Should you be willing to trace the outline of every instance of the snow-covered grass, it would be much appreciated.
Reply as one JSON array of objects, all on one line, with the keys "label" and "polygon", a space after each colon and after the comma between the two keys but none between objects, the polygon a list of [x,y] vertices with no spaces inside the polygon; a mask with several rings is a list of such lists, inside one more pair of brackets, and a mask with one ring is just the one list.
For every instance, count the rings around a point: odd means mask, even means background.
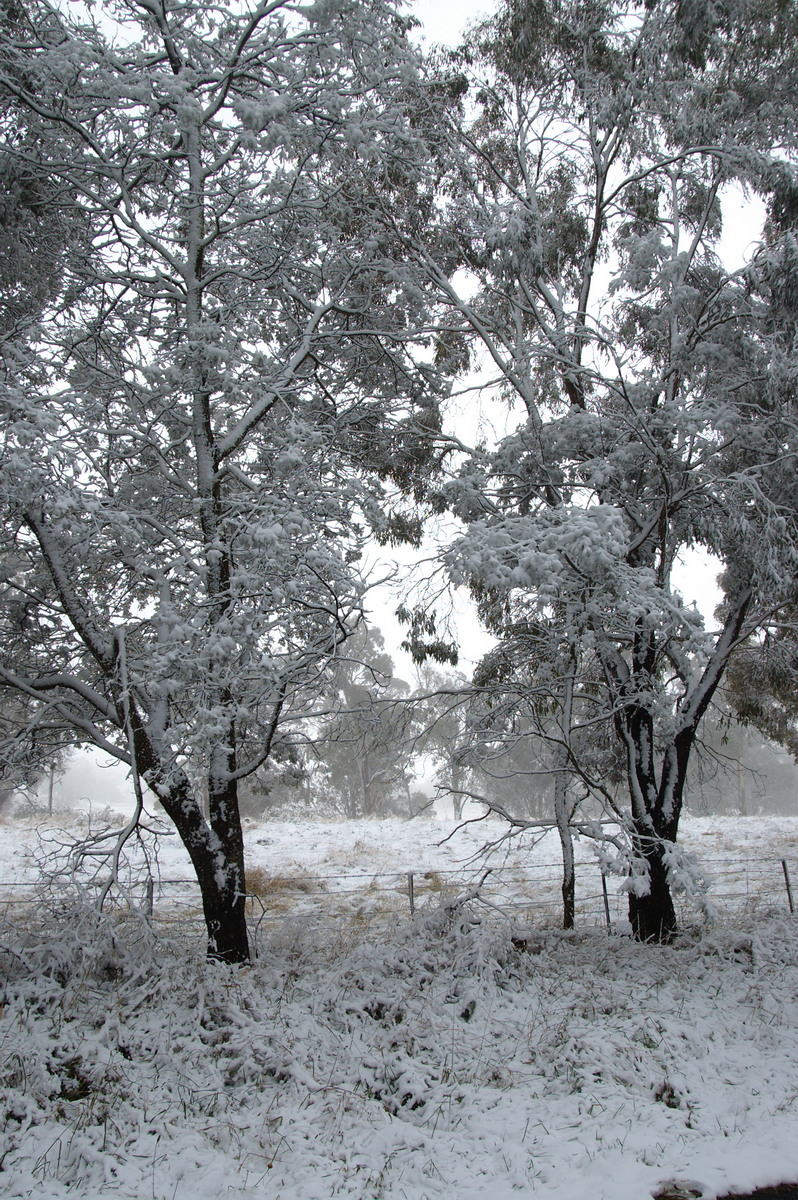
[{"label": "snow-covered grass", "polygon": [[[216,1200],[221,1196],[269,1200],[483,1200],[538,1195],[558,1200],[644,1200],[673,1180],[689,1181],[706,1196],[798,1176],[798,922],[774,909],[689,929],[673,947],[641,947],[594,924],[569,936],[541,925],[513,943],[514,925],[475,900],[458,901],[448,888],[429,888],[413,921],[399,892],[391,919],[370,921],[360,889],[312,921],[306,915],[316,895],[276,887],[285,915],[260,927],[260,959],[243,970],[206,962],[178,933],[154,936],[144,921],[117,915],[98,925],[89,911],[76,905],[48,923],[16,905],[0,933],[4,993],[0,1037],[5,1129],[0,1138],[0,1192],[10,1197],[161,1200]],[[361,822],[357,827],[254,828],[248,837],[265,880],[417,868],[462,870],[476,843],[473,831],[437,848],[438,827]],[[690,825],[686,840],[728,858],[736,833],[778,861],[798,832],[798,821]],[[163,871],[181,868],[171,848],[162,859]]]}]

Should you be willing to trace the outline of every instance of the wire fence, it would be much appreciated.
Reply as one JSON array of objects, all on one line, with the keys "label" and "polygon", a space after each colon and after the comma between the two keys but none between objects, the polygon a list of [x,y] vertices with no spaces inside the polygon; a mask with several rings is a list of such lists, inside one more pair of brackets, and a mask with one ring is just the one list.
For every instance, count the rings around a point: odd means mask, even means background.
[{"label": "wire fence", "polygon": [[[555,863],[458,869],[420,868],[414,870],[320,874],[282,874],[257,867],[250,872],[247,911],[255,935],[278,923],[334,918],[372,925],[411,917],[432,905],[455,902],[459,897],[474,896],[487,915],[509,923],[517,930],[557,926],[562,923],[561,869]],[[704,869],[707,892],[676,892],[674,898],[680,923],[694,921],[703,906],[719,918],[777,911],[795,912],[794,880],[798,886],[798,860],[735,856],[713,859]],[[146,876],[119,890],[115,900],[144,914],[155,928],[203,931],[201,896],[196,879]],[[621,877],[605,874],[597,862],[585,862],[576,865],[575,926],[623,928],[627,917],[627,898]],[[10,918],[47,894],[46,885],[40,882],[0,882],[0,906]],[[50,886],[49,900],[58,899],[59,887]]]}]

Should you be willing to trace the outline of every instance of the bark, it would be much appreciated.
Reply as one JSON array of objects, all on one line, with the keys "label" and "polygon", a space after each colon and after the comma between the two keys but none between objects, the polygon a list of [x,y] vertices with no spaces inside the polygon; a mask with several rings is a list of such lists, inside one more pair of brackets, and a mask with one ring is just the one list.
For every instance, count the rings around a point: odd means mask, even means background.
[{"label": "bark", "polygon": [[575,868],[573,842],[568,804],[568,790],[571,755],[570,749],[574,686],[577,663],[576,647],[572,645],[569,652],[567,666],[563,684],[562,706],[560,716],[561,744],[557,753],[554,800],[556,821],[561,845],[563,871],[561,888],[563,903],[563,929],[573,929],[575,921]]},{"label": "bark", "polygon": [[573,929],[575,921],[575,868],[573,842],[571,831],[567,797],[568,788],[567,755],[566,750],[566,761],[562,763],[555,779],[555,815],[562,852],[562,879],[561,890],[563,902],[563,929]]},{"label": "bark", "polygon": [[[162,804],[188,852],[199,884],[208,938],[207,948],[209,957],[232,963],[247,962],[250,957],[245,908],[246,900],[243,841],[238,805],[236,779],[222,776],[219,762],[213,763],[208,782],[208,802],[210,821],[206,819],[189,780],[179,768],[166,772],[135,706],[131,705],[130,716],[137,769]],[[234,742],[226,750],[234,757]]]},{"label": "bark", "polygon": [[242,886],[234,884],[219,887],[215,865],[205,860],[201,863],[193,859],[201,891],[204,917],[208,934],[208,956],[226,962],[235,964],[247,962],[250,957],[250,951],[245,912],[246,896]]},{"label": "bark", "polygon": [[225,744],[218,746],[212,758],[208,790],[209,821],[214,839],[222,856],[214,877],[206,882],[200,881],[209,939],[209,953],[213,957],[232,962],[243,962],[250,958],[245,916],[246,893],[243,833],[240,816],[236,772],[236,737],[235,722],[230,722]]},{"label": "bark", "polygon": [[575,873],[573,859],[573,848],[569,840],[569,847],[571,854],[570,862],[565,862],[565,852],[564,856],[563,877],[561,888],[563,907],[563,929],[574,929],[575,921]]},{"label": "bark", "polygon": [[649,889],[648,894],[640,896],[630,893],[629,902],[629,916],[635,938],[641,942],[666,943],[672,940],[678,929],[677,921],[668,879],[662,844],[658,842],[642,851],[648,867]]},{"label": "bark", "polygon": [[[243,841],[240,835],[240,822],[231,821],[224,831],[217,810],[216,831],[207,824],[187,782],[173,787],[168,795],[162,792],[159,796],[189,854],[199,883],[208,938],[207,949],[209,957],[231,963],[243,963],[250,959],[250,950],[246,922],[246,896],[243,851]],[[234,780],[229,786],[235,791]]]},{"label": "bark", "polygon": [[671,941],[678,929],[664,853],[664,845],[676,840],[681,806],[683,777],[696,729],[681,731],[678,756],[674,746],[669,749],[679,761],[679,770],[671,777],[675,787],[669,794],[667,807],[662,804],[663,796],[657,785],[657,776],[653,752],[653,723],[648,713],[642,710],[630,714],[626,724],[626,738],[629,755],[629,779],[633,799],[634,851],[637,857],[645,863],[649,887],[647,895],[629,894],[629,918],[635,938],[639,941],[665,943]]}]

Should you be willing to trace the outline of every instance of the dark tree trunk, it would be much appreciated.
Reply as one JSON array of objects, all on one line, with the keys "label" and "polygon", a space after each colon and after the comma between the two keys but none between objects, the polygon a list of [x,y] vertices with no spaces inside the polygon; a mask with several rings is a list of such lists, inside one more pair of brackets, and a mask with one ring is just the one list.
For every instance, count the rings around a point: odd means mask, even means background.
[{"label": "dark tree trunk", "polygon": [[219,744],[211,756],[208,786],[209,821],[216,849],[211,854],[214,870],[199,877],[209,941],[208,951],[210,956],[227,962],[236,963],[247,961],[250,956],[245,914],[246,894],[243,834],[238,801],[238,787],[236,777],[236,737],[235,722],[231,722],[224,742]]},{"label": "dark tree trunk", "polygon": [[186,781],[186,787],[174,789],[169,796],[159,796],[189,854],[199,883],[208,938],[208,956],[228,963],[241,963],[249,960],[250,952],[246,922],[246,892],[241,827],[236,803],[234,813],[220,810],[219,799],[210,788],[211,828],[207,823]]},{"label": "dark tree trunk", "polygon": [[245,913],[246,899],[243,841],[235,780],[225,774],[235,763],[234,729],[229,741],[212,762],[208,782],[208,803],[210,822],[205,817],[189,780],[181,770],[175,768],[166,775],[134,707],[131,713],[138,770],[160,801],[188,852],[199,884],[208,938],[208,956],[225,962],[240,963],[249,961],[250,953]]},{"label": "dark tree trunk", "polygon": [[[156,786],[155,790],[189,854],[199,883],[208,938],[208,956],[225,962],[240,963],[248,961],[250,956],[245,910],[246,894],[241,828],[236,806],[235,817],[224,829],[218,808],[212,829],[206,821],[187,781],[182,785],[173,786],[167,794]],[[210,802],[212,817],[214,810],[214,797],[211,791]]]},{"label": "dark tree trunk", "polygon": [[629,915],[635,939],[645,942],[667,943],[672,940],[678,927],[661,844],[657,843],[649,850],[643,852],[647,863],[650,888],[646,895],[640,896],[630,893],[629,900]]},{"label": "dark tree trunk", "polygon": [[575,875],[572,867],[570,873],[564,873],[561,889],[563,904],[563,928],[567,930],[573,929],[575,924]]},{"label": "dark tree trunk", "polygon": [[650,713],[636,705],[626,712],[626,743],[629,750],[628,770],[632,796],[636,796],[633,845],[635,855],[645,866],[648,888],[645,896],[629,891],[629,918],[635,938],[640,941],[664,943],[671,940],[678,929],[664,854],[664,844],[676,840],[682,801],[683,781],[694,729],[679,734],[679,746],[674,741],[664,754],[661,777],[658,784],[653,751],[654,731]]},{"label": "dark tree trunk", "polygon": [[250,955],[245,909],[246,895],[243,889],[219,885],[215,868],[208,870],[205,866],[201,868],[194,862],[202,896],[204,916],[208,935],[208,956],[229,963],[242,963],[249,961]]}]

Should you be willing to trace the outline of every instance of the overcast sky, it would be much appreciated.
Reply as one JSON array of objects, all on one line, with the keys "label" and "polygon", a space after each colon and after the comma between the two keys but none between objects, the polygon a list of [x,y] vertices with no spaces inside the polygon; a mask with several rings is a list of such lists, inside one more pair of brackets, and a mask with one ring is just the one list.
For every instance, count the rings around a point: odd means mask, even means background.
[{"label": "overcast sky", "polygon": [[438,43],[453,45],[457,44],[464,29],[478,19],[492,12],[496,6],[491,0],[416,0],[410,6],[410,11],[421,21],[423,30],[419,32],[427,44]]}]

